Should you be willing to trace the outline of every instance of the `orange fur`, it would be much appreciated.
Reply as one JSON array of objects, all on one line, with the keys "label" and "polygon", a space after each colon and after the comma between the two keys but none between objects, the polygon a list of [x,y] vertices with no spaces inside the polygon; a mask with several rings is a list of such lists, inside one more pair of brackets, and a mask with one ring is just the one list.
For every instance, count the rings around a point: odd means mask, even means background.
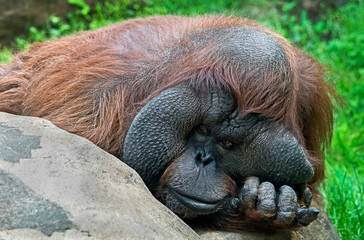
[{"label": "orange fur", "polygon": [[[115,155],[122,149],[125,136],[134,117],[146,103],[164,89],[192,79],[194,84],[202,88],[212,84],[218,88],[226,88],[233,92],[242,114],[255,112],[274,119],[287,127],[303,146],[309,160],[315,168],[315,175],[310,183],[312,187],[324,177],[324,150],[330,140],[333,122],[330,95],[333,91],[329,85],[324,82],[321,66],[313,59],[293,46],[281,36],[251,21],[235,17],[212,16],[191,18],[171,16],[125,21],[94,31],[80,33],[76,35],[34,44],[28,52],[16,55],[12,63],[0,66],[0,111],[46,118],[61,128],[89,139],[97,145]],[[240,71],[234,63],[214,54],[214,42],[208,42],[197,51],[167,59],[163,59],[163,51],[173,48],[175,43],[189,44],[182,36],[186,33],[206,28],[233,26],[239,25],[257,27],[269,33],[279,41],[285,50],[289,63],[279,74],[265,73],[257,85],[248,79],[256,76],[253,70],[246,72]]]}]

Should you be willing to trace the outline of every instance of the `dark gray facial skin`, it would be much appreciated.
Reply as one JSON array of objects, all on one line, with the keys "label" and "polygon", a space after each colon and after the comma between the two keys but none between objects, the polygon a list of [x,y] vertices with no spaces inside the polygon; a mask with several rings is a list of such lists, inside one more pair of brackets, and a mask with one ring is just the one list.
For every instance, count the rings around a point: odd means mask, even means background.
[{"label": "dark gray facial skin", "polygon": [[[159,179],[168,166],[177,159],[178,163],[174,167],[170,185],[172,191],[196,198],[211,204],[211,209],[216,210],[218,205],[212,205],[226,198],[228,194],[224,188],[227,180],[226,175],[238,181],[242,181],[249,176],[255,176],[264,181],[270,182],[277,186],[288,185],[304,185],[313,175],[313,168],[306,158],[302,148],[290,133],[277,125],[273,124],[267,119],[255,114],[250,114],[241,118],[234,113],[236,107],[232,98],[228,96],[219,96],[213,93],[200,95],[194,90],[183,84],[166,90],[149,102],[140,112],[133,121],[126,139],[124,149],[124,161],[138,172],[152,192],[156,190]],[[203,213],[210,206],[200,206]],[[191,204],[191,208],[198,208]]]},{"label": "dark gray facial skin", "polygon": [[[306,188],[306,184],[313,175],[313,168],[307,159],[302,148],[292,134],[268,119],[253,113],[243,116],[236,114],[237,105],[230,93],[213,89],[202,93],[191,84],[184,83],[163,91],[149,102],[138,114],[133,121],[126,137],[122,160],[138,172],[150,190],[154,193],[158,190],[160,200],[181,217],[192,218],[221,211],[229,207],[244,212],[250,202],[259,202],[254,208],[263,216],[269,216],[273,211],[278,225],[293,224],[306,225],[316,218],[318,211],[314,208],[300,210],[296,194],[292,187],[295,185],[308,208],[312,195]],[[274,38],[261,30],[250,27],[237,28],[229,27],[225,29],[204,32],[205,38],[224,38],[218,54],[229,56],[243,67],[251,68],[255,67],[260,71],[277,71],[286,61],[282,47]],[[233,31],[235,35],[227,40],[226,35]],[[190,40],[194,41],[195,36],[191,33]],[[248,39],[242,43],[241,38]],[[161,181],[162,174],[165,179]]]}]

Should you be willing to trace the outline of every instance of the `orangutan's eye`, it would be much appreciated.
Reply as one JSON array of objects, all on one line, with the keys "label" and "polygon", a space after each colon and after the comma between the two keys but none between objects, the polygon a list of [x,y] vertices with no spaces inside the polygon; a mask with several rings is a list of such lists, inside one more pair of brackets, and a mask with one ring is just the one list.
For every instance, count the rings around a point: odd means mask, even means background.
[{"label": "orangutan's eye", "polygon": [[227,140],[222,140],[221,143],[222,144],[224,148],[229,149],[230,149],[235,145],[233,143]]},{"label": "orangutan's eye", "polygon": [[204,134],[208,134],[208,130],[205,126],[201,125],[198,127],[198,128],[201,133]]}]

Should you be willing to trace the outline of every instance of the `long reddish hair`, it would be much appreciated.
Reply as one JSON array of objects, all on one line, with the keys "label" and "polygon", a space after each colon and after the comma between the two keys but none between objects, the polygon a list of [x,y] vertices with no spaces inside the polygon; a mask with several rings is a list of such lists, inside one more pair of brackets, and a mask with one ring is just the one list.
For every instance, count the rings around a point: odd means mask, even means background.
[{"label": "long reddish hair", "polygon": [[[187,81],[202,89],[212,86],[218,89],[227,89],[235,96],[241,114],[255,112],[270,118],[287,127],[302,145],[310,162],[314,165],[315,175],[310,184],[316,183],[324,177],[324,151],[331,138],[333,122],[333,109],[330,97],[334,93],[332,89],[324,80],[322,68],[319,63],[292,45],[284,38],[268,29],[248,20],[235,17],[213,16],[190,18],[170,16],[126,21],[94,31],[80,33],[76,35],[34,44],[26,53],[17,54],[12,63],[0,66],[0,111],[46,118],[61,128],[89,139],[97,145],[116,156],[122,148],[126,134],[133,119],[138,112],[151,98],[167,88]],[[189,44],[184,35],[201,29],[226,27],[227,26],[252,26],[263,30],[272,35],[282,45],[289,63],[277,73],[267,72],[259,73],[259,82],[248,80],[255,78],[258,73],[251,69],[243,71],[236,64],[225,57],[214,54],[216,47],[214,41],[206,42],[194,51],[188,51],[181,54],[170,54],[165,59],[163,51],[169,51],[177,45]]]}]

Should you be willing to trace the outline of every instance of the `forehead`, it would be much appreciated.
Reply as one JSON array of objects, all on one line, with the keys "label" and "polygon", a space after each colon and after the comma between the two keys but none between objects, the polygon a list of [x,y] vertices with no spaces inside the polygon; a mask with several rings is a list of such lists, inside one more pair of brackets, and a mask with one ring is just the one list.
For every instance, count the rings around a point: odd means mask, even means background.
[{"label": "forehead", "polygon": [[227,58],[245,68],[256,68],[265,69],[263,68],[274,69],[279,68],[277,65],[286,64],[286,57],[284,49],[278,40],[268,33],[258,28],[251,26],[226,26],[224,27],[207,28],[193,32],[185,36],[184,40],[190,41],[197,48],[203,48],[207,46],[213,46],[213,54],[216,56]]}]

